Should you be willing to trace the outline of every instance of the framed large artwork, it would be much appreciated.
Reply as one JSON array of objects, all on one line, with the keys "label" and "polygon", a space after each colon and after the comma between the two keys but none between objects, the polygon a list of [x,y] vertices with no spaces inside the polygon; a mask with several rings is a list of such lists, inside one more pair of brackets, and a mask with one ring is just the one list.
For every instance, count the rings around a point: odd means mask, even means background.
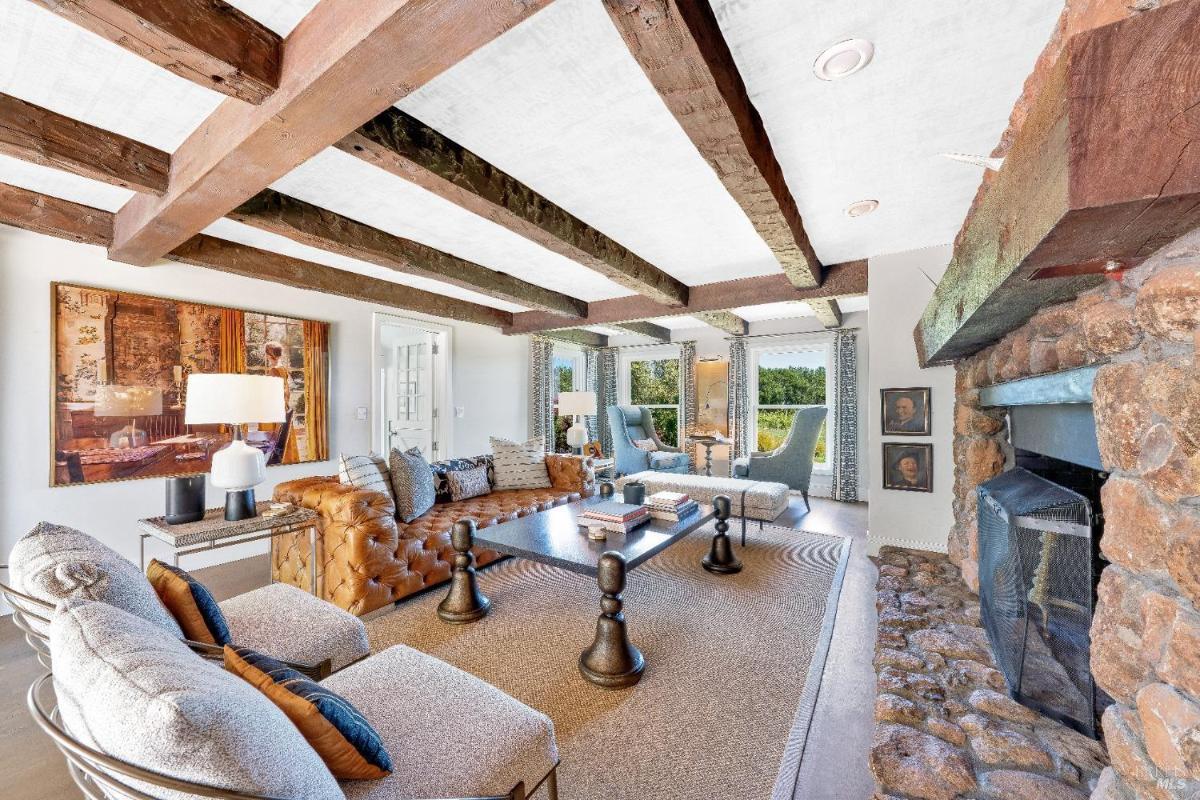
[{"label": "framed large artwork", "polygon": [[156,297],[114,290],[55,283],[52,287],[52,486],[202,473],[210,471],[212,455],[231,440],[229,425],[184,425],[187,378],[192,373],[245,373],[276,376],[284,379],[285,422],[250,426],[246,441],[263,451],[270,466],[328,459],[329,323]]},{"label": "framed large artwork", "polygon": [[925,443],[918,444],[900,443],[883,443],[884,489],[923,492],[933,492],[932,478],[933,472],[933,445]]},{"label": "framed large artwork", "polygon": [[695,368],[697,411],[695,430],[698,435],[715,435],[728,436],[728,387],[729,361],[722,359],[706,360],[702,359],[697,361]]},{"label": "framed large artwork", "polygon": [[881,389],[881,417],[882,435],[913,436],[931,436],[931,387],[910,387]]}]

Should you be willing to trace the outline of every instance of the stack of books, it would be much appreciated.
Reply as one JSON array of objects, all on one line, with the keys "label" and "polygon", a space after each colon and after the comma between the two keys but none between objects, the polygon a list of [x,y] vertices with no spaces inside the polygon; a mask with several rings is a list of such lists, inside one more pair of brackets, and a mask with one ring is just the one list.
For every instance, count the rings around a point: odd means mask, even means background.
[{"label": "stack of books", "polygon": [[611,532],[626,533],[647,522],[652,518],[646,506],[629,504],[617,501],[605,501],[589,507],[586,511],[580,514],[580,522],[590,527],[594,525]]},{"label": "stack of books", "polygon": [[645,503],[651,517],[674,522],[691,513],[697,508],[697,503],[686,494],[677,492],[663,491],[651,495]]}]

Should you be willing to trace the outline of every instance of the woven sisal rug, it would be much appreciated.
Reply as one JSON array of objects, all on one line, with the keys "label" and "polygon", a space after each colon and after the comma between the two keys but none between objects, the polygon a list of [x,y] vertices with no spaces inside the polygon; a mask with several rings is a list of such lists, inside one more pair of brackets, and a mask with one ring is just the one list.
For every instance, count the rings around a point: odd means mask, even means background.
[{"label": "woven sisal rug", "polygon": [[745,566],[740,574],[719,576],[704,571],[698,563],[708,550],[712,529],[706,526],[631,572],[624,597],[630,637],[646,656],[647,668],[640,683],[629,689],[604,690],[583,680],[575,663],[593,635],[599,597],[595,580],[522,559],[509,559],[480,572],[480,587],[494,604],[489,616],[465,626],[443,625],[434,613],[444,591],[435,590],[367,622],[373,651],[401,642],[436,656],[483,679],[552,718],[560,750],[559,793],[563,800],[766,798],[790,798],[831,630],[849,540],[782,528],[750,526],[746,548],[734,547]]}]

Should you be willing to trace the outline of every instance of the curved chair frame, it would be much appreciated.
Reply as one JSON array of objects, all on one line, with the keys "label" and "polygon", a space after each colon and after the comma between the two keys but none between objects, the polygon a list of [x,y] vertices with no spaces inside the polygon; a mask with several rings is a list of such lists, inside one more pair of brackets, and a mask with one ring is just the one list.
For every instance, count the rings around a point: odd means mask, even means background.
[{"label": "curved chair frame", "polygon": [[[0,580],[0,594],[13,610],[13,622],[23,633],[26,641],[34,651],[40,664],[48,670],[53,670],[47,634],[37,629],[31,620],[49,626],[54,609],[54,605],[23,593]],[[315,665],[286,662],[282,662],[309,678],[318,681],[332,674],[331,660],[327,659]],[[223,662],[224,656],[223,648],[217,645],[183,639],[184,643],[200,656],[211,661]],[[11,571],[7,565],[0,564],[0,570]]]},{"label": "curved chair frame", "polygon": [[[66,760],[70,774],[88,800],[109,800],[109,792],[136,800],[157,800],[152,796],[132,786],[128,782],[138,782],[155,788],[226,800],[290,800],[262,795],[249,794],[173,778],[123,761],[86,745],[72,736],[62,725],[56,702],[51,701],[53,673],[47,673],[38,678],[30,687],[27,697],[29,710],[38,726],[52,739]],[[525,800],[545,785],[548,800],[557,800],[557,763],[527,795],[523,782],[519,783],[506,795],[468,798],[447,798],[438,800]]]}]

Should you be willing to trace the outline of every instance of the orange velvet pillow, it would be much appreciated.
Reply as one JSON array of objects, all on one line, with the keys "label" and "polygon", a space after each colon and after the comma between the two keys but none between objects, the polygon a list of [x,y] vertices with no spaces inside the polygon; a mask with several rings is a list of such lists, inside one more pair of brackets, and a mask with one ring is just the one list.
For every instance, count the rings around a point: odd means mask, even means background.
[{"label": "orange velvet pillow", "polygon": [[228,645],[231,639],[224,617],[219,606],[206,588],[185,571],[152,559],[146,570],[146,575],[163,604],[179,624],[186,638],[193,641],[209,644]]}]

